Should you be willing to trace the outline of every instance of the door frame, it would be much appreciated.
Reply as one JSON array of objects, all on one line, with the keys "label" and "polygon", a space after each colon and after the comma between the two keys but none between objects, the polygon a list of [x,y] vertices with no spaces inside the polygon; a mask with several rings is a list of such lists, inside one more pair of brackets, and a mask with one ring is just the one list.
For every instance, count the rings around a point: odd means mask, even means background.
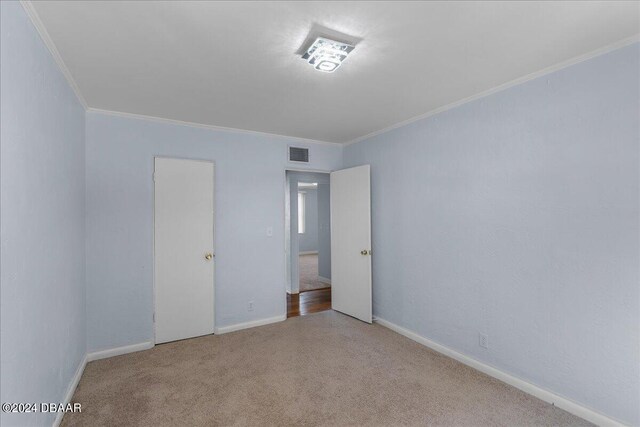
[{"label": "door frame", "polygon": [[283,201],[282,199],[283,213],[282,220],[284,224],[284,242],[283,240],[285,258],[284,273],[285,273],[283,285],[284,297],[284,309],[283,311],[286,318],[287,312],[287,306],[286,299],[288,282],[288,278],[291,273],[291,267],[290,263],[291,255],[291,251],[290,244],[287,243],[287,231],[291,232],[290,228],[290,223],[287,225],[287,206],[286,202],[287,198],[287,172],[315,173],[330,174],[333,170],[310,169],[291,167],[286,166],[283,170]]},{"label": "door frame", "polygon": [[[153,335],[153,345],[156,346],[156,322],[155,318],[156,306],[156,256],[155,233],[155,167],[156,159],[186,160],[209,163],[213,164],[213,206],[214,210],[213,221],[213,232],[212,241],[213,253],[216,254],[216,218],[217,214],[216,191],[217,171],[216,164],[214,160],[198,158],[160,155],[154,155],[152,158],[152,171],[151,175],[152,189],[152,255],[153,259],[152,266],[153,285],[152,294],[152,313]],[[215,307],[216,297],[216,277],[217,267],[215,255],[212,261],[214,262],[213,287],[213,328],[215,332],[216,315]]]}]

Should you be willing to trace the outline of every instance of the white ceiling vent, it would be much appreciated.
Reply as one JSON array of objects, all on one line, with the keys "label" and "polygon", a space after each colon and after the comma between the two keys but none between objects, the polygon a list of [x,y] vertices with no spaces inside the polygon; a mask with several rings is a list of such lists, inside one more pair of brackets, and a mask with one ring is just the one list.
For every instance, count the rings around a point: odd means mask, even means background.
[{"label": "white ceiling vent", "polygon": [[289,147],[289,162],[298,162],[309,163],[309,152],[308,148],[294,147]]}]

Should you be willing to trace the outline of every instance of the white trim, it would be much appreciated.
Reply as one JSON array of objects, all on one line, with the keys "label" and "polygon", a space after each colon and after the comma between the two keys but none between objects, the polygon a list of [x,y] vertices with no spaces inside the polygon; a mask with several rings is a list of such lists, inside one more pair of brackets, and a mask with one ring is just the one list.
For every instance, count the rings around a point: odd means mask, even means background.
[{"label": "white trim", "polygon": [[326,284],[331,285],[331,279],[320,276],[318,276],[318,281],[319,281]]},{"label": "white trim", "polygon": [[110,349],[93,352],[87,354],[87,361],[93,361],[140,351],[146,350],[150,349],[154,347],[154,343],[151,341],[144,342]]},{"label": "white trim", "polygon": [[300,255],[298,256],[305,255],[317,255],[318,253],[318,251],[302,251],[298,253]]},{"label": "white trim", "polygon": [[362,136],[361,136],[342,144],[346,146],[357,143],[412,123],[432,116],[504,90],[557,71],[618,49],[640,41],[640,34],[624,39],[598,49],[564,61],[543,69],[526,75],[468,97],[462,99],[437,108],[425,113],[389,126]]},{"label": "white trim", "polygon": [[597,412],[580,404],[542,388],[527,381],[493,367],[431,340],[381,318],[375,317],[374,322],[451,358],[519,389],[535,397],[560,408],[570,413],[586,420],[600,426],[623,426],[624,424],[607,416]]},{"label": "white trim", "polygon": [[50,52],[54,60],[70,86],[81,105],[87,110],[88,105],[72,75],[62,58],[54,43],[31,1],[25,0],[19,0],[22,6],[29,17],[44,43]]},{"label": "white trim", "polygon": [[304,143],[319,144],[335,146],[341,146],[342,143],[317,140],[265,132],[205,124],[158,117],[132,113],[107,110],[89,107],[86,112],[108,115],[125,118],[143,120],[161,123],[212,130],[245,134],[282,138],[300,143]]},{"label": "white trim", "polygon": [[138,119],[204,129],[240,133],[283,138],[300,143],[305,143],[331,145],[342,145],[338,142],[331,142],[258,131],[204,124],[139,114],[115,111],[89,107],[70,71],[63,60],[56,46],[39,16],[35,8],[30,0],[20,0],[20,2],[33,24],[58,66],[80,103],[84,108],[86,112],[90,112],[121,117]]},{"label": "white trim", "polygon": [[471,96],[437,108],[428,112],[361,136],[346,142],[331,142],[250,130],[211,125],[145,115],[101,109],[89,107],[78,86],[56,47],[30,0],[19,0],[23,7],[78,99],[87,112],[91,112],[121,117],[146,120],[163,123],[214,130],[284,138],[304,143],[345,146],[366,140],[372,137],[429,117],[498,92],[595,57],[640,41],[640,34],[621,40],[595,50],[518,78]]},{"label": "white trim", "polygon": [[[64,397],[63,403],[65,407],[72,399],[76,389],[82,376],[87,363],[88,359],[87,355],[85,354],[69,384],[67,391]],[[64,412],[58,412],[55,419],[53,423],[53,427],[58,427],[63,419]]]},{"label": "white trim", "polygon": [[268,318],[262,319],[221,327],[216,327],[214,334],[223,334],[236,331],[265,325],[280,322],[286,320],[286,314]]}]

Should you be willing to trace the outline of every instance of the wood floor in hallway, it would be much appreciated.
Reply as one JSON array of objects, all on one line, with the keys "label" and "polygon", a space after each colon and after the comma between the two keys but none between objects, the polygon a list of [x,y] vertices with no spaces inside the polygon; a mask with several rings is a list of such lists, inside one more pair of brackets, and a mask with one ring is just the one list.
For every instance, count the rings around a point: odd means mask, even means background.
[{"label": "wood floor in hallway", "polygon": [[315,313],[331,309],[331,287],[321,289],[302,292],[298,294],[287,294],[287,318],[299,316],[303,316],[307,314]]}]

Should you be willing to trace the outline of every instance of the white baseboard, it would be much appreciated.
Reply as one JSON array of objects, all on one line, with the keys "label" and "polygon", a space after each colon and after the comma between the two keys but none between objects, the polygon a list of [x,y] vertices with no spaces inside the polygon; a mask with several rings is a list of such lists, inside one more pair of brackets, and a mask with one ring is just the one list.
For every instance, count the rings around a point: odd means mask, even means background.
[{"label": "white baseboard", "polygon": [[228,326],[220,327],[216,327],[214,333],[217,334],[223,334],[240,330],[245,329],[261,326],[286,320],[286,314],[278,316],[241,323],[236,324]]},{"label": "white baseboard", "polygon": [[[84,356],[69,384],[66,394],[62,403],[66,406],[71,401],[88,362],[92,361],[129,353],[149,349],[155,345],[151,342],[146,342],[137,344],[89,353]],[[56,417],[53,423],[53,427],[58,427],[63,419],[64,412],[58,412]]]},{"label": "white baseboard", "polygon": [[301,251],[300,250],[299,255],[317,255],[318,253],[318,251]]},{"label": "white baseboard", "polygon": [[[63,402],[64,406],[71,402],[76,389],[81,378],[85,368],[88,361],[87,355],[85,355],[78,366],[78,367],[68,386]],[[53,427],[58,427],[63,419],[64,412],[57,412],[56,418],[53,423]]]},{"label": "white baseboard", "polygon": [[318,281],[319,281],[323,283],[331,285],[331,279],[320,276],[318,276]]},{"label": "white baseboard", "polygon": [[109,349],[88,353],[87,358],[88,361],[92,361],[135,352],[149,349],[154,347],[154,343],[150,341],[131,345],[125,346]]},{"label": "white baseboard", "polygon": [[586,420],[600,426],[623,426],[624,424],[607,416],[597,412],[580,404],[547,390],[486,364],[426,338],[421,336],[414,332],[394,324],[381,318],[375,317],[374,322],[449,357],[517,388],[546,402],[554,405],[570,413]]}]

